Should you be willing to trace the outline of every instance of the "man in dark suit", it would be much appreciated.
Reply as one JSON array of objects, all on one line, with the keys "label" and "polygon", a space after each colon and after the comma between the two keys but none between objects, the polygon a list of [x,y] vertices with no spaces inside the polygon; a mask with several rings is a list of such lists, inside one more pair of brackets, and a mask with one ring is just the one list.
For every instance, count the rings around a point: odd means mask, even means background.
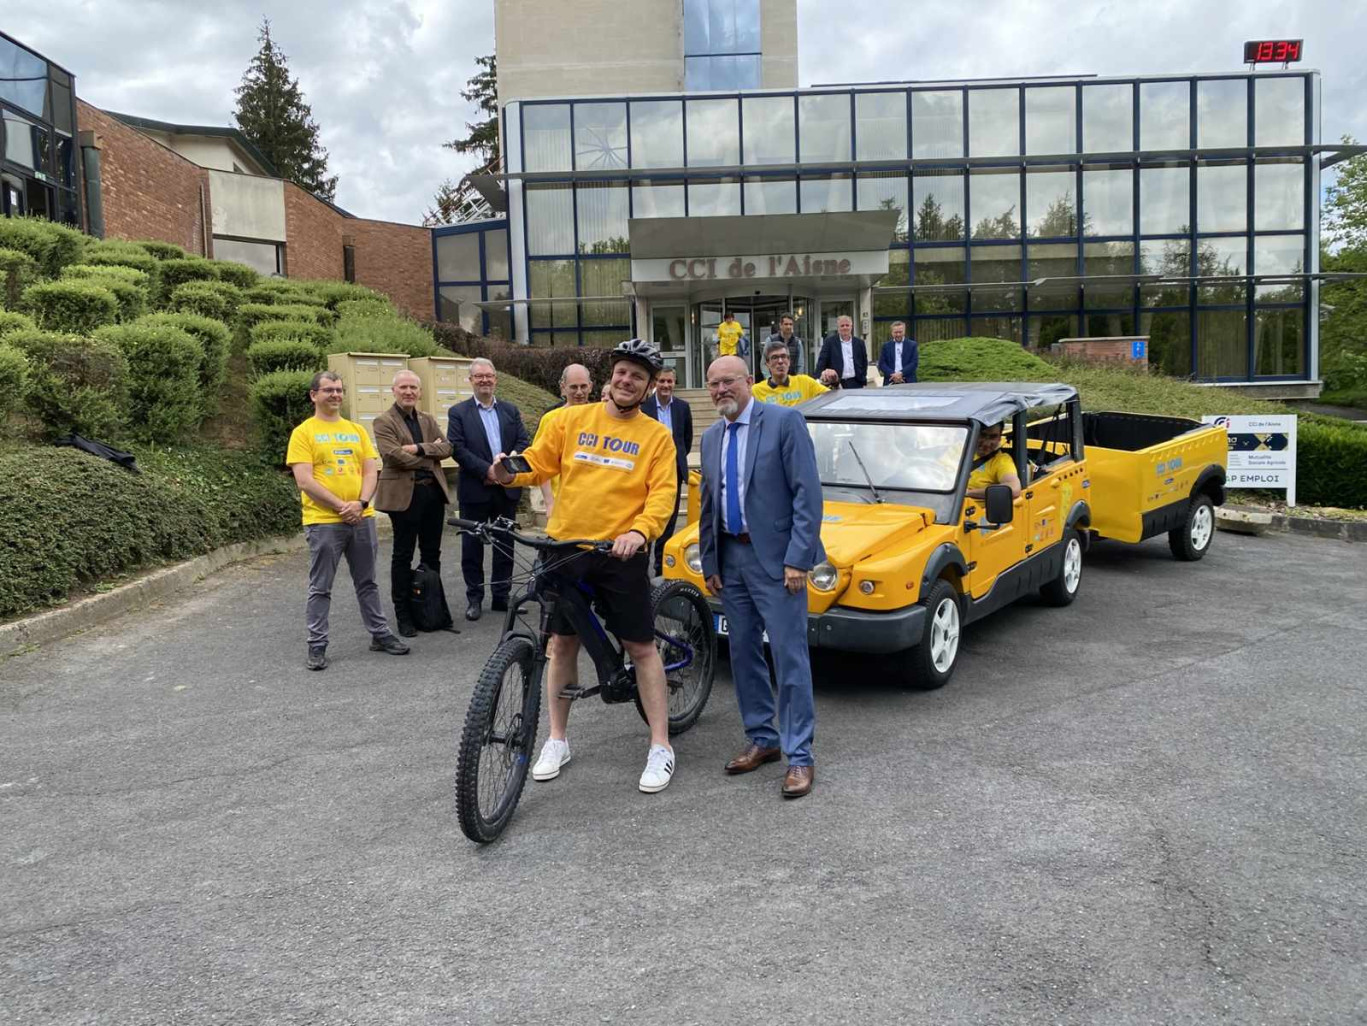
[{"label": "man in dark suit", "polygon": [[[494,399],[497,377],[493,363],[480,357],[470,364],[470,378],[475,396],[450,408],[447,435],[453,455],[460,467],[456,488],[461,514],[464,519],[483,521],[514,516],[522,489],[498,487],[491,466],[495,454],[521,452],[531,444],[518,409],[510,403]],[[484,595],[484,545],[467,532],[462,535],[462,569],[466,587],[468,620],[480,619]],[[506,611],[514,565],[512,550],[495,542],[492,566],[492,610]]]},{"label": "man in dark suit", "polygon": [[[687,456],[693,443],[694,434],[691,410],[687,402],[674,397],[676,378],[674,369],[666,367],[657,376],[654,394],[642,403],[641,411],[670,429],[675,445],[679,495],[685,494],[687,486]],[[655,544],[653,563],[655,577],[662,575],[663,547],[674,532],[678,509],[678,496],[663,532]]]},{"label": "man in dark suit", "polygon": [[919,347],[915,340],[905,337],[906,325],[901,321],[893,323],[890,330],[891,339],[883,344],[877,366],[885,385],[916,382],[919,359]]},{"label": "man in dark suit", "polygon": [[[757,402],[750,393],[753,382],[743,359],[720,358],[708,368],[707,386],[721,418],[703,433],[700,535],[702,570],[709,592],[719,596],[728,624],[732,673],[747,739],[746,747],[724,767],[728,774],[747,773],[785,754],[789,762],[781,793],[787,799],[809,794],[815,778],[811,748],[815,719],[807,635],[807,573],[826,556],[820,540],[822,493],[814,447],[803,415],[793,408]],[[778,727],[775,731],[775,698],[763,650],[766,630],[776,667]]]},{"label": "man in dark suit", "polygon": [[825,338],[817,364],[817,378],[828,387],[861,388],[865,386],[867,379],[868,352],[864,341],[852,334],[852,319],[847,316],[840,316],[837,323],[837,334]]},{"label": "man in dark suit", "polygon": [[421,562],[432,570],[440,571],[440,551],[446,506],[452,500],[441,460],[451,455],[451,447],[435,418],[417,408],[422,395],[419,375],[405,369],[396,374],[391,388],[396,403],[374,420],[374,435],[382,461],[375,501],[376,508],[389,515],[394,530],[391,566],[391,593],[400,635],[412,637],[416,634],[410,608],[413,580],[412,558],[418,546]]}]

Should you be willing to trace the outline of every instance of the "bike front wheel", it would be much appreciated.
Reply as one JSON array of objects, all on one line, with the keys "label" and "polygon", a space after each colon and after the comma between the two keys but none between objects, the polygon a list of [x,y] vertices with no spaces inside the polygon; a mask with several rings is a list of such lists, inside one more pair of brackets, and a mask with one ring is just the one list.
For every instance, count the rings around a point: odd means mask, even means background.
[{"label": "bike front wheel", "polygon": [[528,637],[508,636],[498,645],[477,680],[466,716],[459,747],[455,788],[460,829],[473,841],[484,844],[495,840],[507,825],[520,799],[534,752],[540,704],[540,675],[534,646]]},{"label": "bike front wheel", "polygon": [[[667,687],[669,735],[678,735],[696,724],[710,694],[716,670],[716,639],[712,614],[699,589],[686,581],[670,580],[655,588],[651,597],[656,645],[664,665]],[[646,718],[638,689],[634,700],[642,719]]]}]

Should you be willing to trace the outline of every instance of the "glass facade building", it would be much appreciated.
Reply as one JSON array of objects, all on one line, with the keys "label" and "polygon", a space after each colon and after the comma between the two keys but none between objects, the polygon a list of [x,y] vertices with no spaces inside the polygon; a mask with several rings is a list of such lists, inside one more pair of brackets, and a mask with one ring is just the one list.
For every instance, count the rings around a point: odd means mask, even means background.
[{"label": "glass facade building", "polygon": [[79,171],[77,165],[75,91],[73,75],[4,35],[0,33],[0,153],[4,158],[0,170],[0,214],[44,217],[77,227],[81,226],[81,210],[78,198]]}]

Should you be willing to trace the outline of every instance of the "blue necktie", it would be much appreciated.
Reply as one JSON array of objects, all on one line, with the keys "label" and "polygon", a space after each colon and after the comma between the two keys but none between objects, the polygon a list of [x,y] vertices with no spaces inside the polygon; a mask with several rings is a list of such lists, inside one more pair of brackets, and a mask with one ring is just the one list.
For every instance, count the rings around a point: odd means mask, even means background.
[{"label": "blue necktie", "polygon": [[740,500],[738,457],[738,432],[741,425],[738,421],[730,423],[727,429],[730,434],[726,460],[726,528],[729,533],[738,534],[743,531],[743,521]]}]

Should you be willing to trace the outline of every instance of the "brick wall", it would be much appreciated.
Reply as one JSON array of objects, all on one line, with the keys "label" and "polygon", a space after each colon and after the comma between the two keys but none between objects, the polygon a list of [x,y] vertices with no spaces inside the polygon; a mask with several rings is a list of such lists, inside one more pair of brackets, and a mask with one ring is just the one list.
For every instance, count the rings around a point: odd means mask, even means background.
[{"label": "brick wall", "polygon": [[79,130],[95,132],[100,142],[101,192],[106,238],[157,239],[180,245],[193,254],[211,253],[211,230],[206,232],[206,212],[212,209],[208,171],[81,100],[76,103]]},{"label": "brick wall", "polygon": [[348,220],[303,189],[287,181],[284,186],[286,220],[286,269],[288,277],[311,279],[340,279],[344,277],[342,227]]}]

